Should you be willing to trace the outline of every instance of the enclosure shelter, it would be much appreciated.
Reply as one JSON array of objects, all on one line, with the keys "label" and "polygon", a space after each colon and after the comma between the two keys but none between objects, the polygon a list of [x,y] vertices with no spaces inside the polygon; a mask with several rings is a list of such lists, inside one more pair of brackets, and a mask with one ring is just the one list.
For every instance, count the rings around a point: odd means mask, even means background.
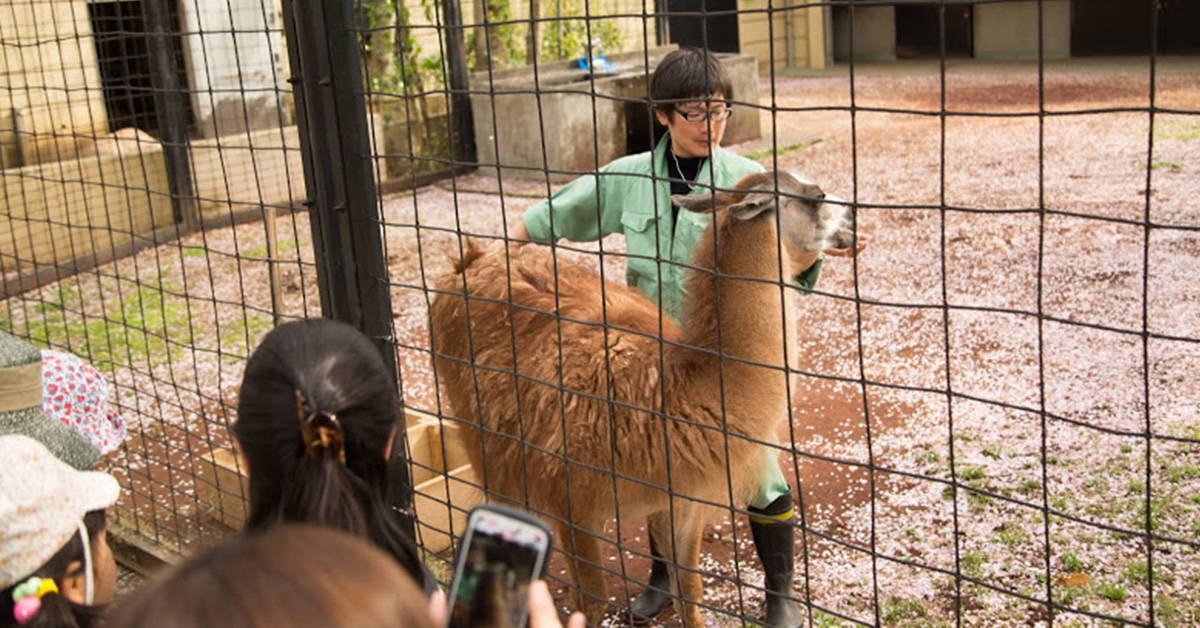
[{"label": "enclosure shelter", "polygon": [[[610,437],[622,416],[648,417],[676,435],[700,424],[669,399],[720,399],[705,430],[733,450],[752,442],[769,449],[795,496],[793,598],[807,626],[1191,626],[1200,623],[1200,221],[1200,72],[1193,2],[1026,0],[896,2],[735,0],[599,1],[389,0],[13,0],[0,7],[0,328],[41,346],[76,353],[102,371],[130,438],[101,464],[123,484],[110,529],[124,565],[146,571],[240,530],[246,513],[246,480],[230,441],[244,361],[266,332],[281,321],[320,316],[347,321],[367,333],[394,371],[407,422],[390,467],[399,488],[392,504],[443,578],[468,509],[485,498],[535,504],[547,495],[501,496],[499,479],[471,461],[476,447],[502,441],[518,452],[507,468],[528,492],[549,490],[526,466],[548,456],[578,475],[601,474],[604,490],[563,496],[572,508],[644,487],[621,472],[630,443]],[[787,277],[744,277],[705,259],[631,254],[623,237],[512,246],[525,210],[607,163],[653,149],[663,134],[649,101],[650,78],[663,57],[683,45],[706,45],[723,61],[734,83],[727,100],[726,134],[721,148],[771,171],[795,173],[853,212],[853,230],[871,241],[857,257],[825,256],[817,283],[806,295]],[[698,562],[704,591],[690,600],[714,626],[762,622],[765,578],[732,467],[714,470]],[[636,328],[615,309],[630,265],[718,286],[748,285],[775,300],[737,327],[721,314],[711,317],[711,346],[684,346],[684,320]],[[605,625],[627,625],[623,611],[646,584],[652,560],[647,521],[615,497],[604,504],[619,515],[597,537]],[[539,277],[498,270],[498,297],[464,299],[444,318],[470,322],[462,356],[438,345],[430,308],[460,290],[455,270],[478,252],[501,270],[524,254],[547,260]],[[757,384],[746,372],[787,384],[778,418],[760,435],[729,430],[739,394]],[[591,285],[608,297],[582,317],[552,298],[531,306],[503,291],[530,285],[556,298]],[[563,544],[547,575],[562,606],[577,602],[571,548]],[[666,361],[680,353],[717,364],[702,390]],[[524,424],[563,425],[592,408],[596,428],[521,437]],[[621,224],[652,237],[669,224],[649,207]],[[540,349],[508,322],[526,317],[546,327],[554,341]],[[514,428],[480,432],[463,406],[494,413]],[[771,328],[761,355],[738,352],[747,330]],[[701,499],[667,480],[655,489],[680,505]],[[762,193],[789,206],[820,199],[767,187]],[[498,354],[478,355],[472,345],[499,329]],[[656,402],[625,403],[627,388],[659,394]],[[444,365],[463,373],[453,407]],[[672,443],[637,463],[671,464]],[[667,170],[643,175],[666,189]],[[670,610],[654,621],[682,625]],[[603,377],[581,377],[581,361]],[[764,232],[796,226],[781,218]]]}]

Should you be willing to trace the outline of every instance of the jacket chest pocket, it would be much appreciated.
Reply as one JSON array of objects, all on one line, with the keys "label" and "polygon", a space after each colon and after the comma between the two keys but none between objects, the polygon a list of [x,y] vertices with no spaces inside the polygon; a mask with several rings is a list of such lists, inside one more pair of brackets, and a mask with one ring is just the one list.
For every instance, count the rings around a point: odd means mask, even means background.
[{"label": "jacket chest pocket", "polygon": [[636,289],[649,299],[653,300],[657,298],[658,290],[658,268],[657,259],[660,255],[666,257],[665,253],[658,250],[659,225],[657,216],[652,214],[624,213],[621,218],[629,256],[627,260],[627,281],[629,286]]}]

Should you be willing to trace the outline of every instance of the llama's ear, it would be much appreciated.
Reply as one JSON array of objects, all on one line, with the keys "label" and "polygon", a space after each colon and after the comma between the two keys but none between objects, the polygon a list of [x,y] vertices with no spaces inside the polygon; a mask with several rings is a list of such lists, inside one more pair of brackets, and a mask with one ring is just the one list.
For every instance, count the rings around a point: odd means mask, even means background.
[{"label": "llama's ear", "polygon": [[777,198],[775,194],[767,192],[752,192],[744,197],[740,202],[730,205],[728,208],[730,215],[741,220],[749,220],[759,215],[768,210],[774,209]]},{"label": "llama's ear", "polygon": [[706,194],[692,195],[672,195],[671,200],[674,205],[698,213],[710,213],[714,211],[716,206],[715,196],[711,193]]}]

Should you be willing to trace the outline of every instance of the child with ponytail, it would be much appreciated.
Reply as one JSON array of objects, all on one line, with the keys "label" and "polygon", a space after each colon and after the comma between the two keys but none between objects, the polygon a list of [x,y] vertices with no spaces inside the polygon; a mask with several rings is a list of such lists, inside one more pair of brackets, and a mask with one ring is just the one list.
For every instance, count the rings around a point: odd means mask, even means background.
[{"label": "child with ponytail", "polygon": [[386,500],[389,489],[387,462],[402,418],[393,374],[387,369],[377,349],[361,332],[346,324],[321,318],[286,323],[268,333],[249,359],[243,376],[236,422],[232,430],[249,476],[250,510],[246,528],[257,531],[283,522],[306,523],[337,529],[368,540],[389,554],[429,593],[436,591],[436,582],[424,566],[411,539],[403,532]]},{"label": "child with ponytail", "polygon": [[110,601],[115,590],[116,570],[112,554],[107,543],[105,512],[119,497],[119,488],[115,479],[106,473],[78,470],[56,458],[42,443],[23,435],[0,436],[0,589],[0,627],[19,626],[23,628],[85,628],[95,625],[101,607]]}]

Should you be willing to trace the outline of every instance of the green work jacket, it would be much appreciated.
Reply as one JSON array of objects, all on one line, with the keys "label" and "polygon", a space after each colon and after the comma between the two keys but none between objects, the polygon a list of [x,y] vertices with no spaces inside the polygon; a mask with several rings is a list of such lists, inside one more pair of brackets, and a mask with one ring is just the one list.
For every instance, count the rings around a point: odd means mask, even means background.
[{"label": "green work jacket", "polygon": [[[684,280],[695,247],[710,223],[711,215],[680,210],[673,225],[667,163],[668,135],[664,135],[653,151],[626,156],[613,161],[594,173],[577,178],[546,200],[540,202],[525,212],[523,218],[530,237],[535,241],[552,242],[562,238],[577,242],[593,241],[614,233],[624,233],[628,252],[626,277],[628,285],[659,305],[675,322],[679,322],[686,295]],[[712,189],[731,189],[746,175],[765,171],[758,163],[717,147],[701,168],[693,194],[704,194]],[[805,292],[811,291],[816,282],[823,261],[819,260],[799,278],[799,287]]]}]

